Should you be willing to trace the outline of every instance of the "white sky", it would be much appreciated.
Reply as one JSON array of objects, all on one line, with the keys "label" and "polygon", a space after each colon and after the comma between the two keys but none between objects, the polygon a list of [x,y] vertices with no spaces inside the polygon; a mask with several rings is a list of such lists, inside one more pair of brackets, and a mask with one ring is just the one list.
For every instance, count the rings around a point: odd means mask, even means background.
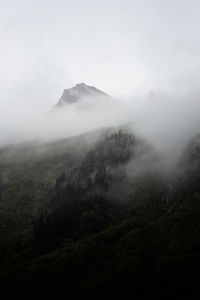
[{"label": "white sky", "polygon": [[47,109],[57,102],[63,90],[79,82],[84,82],[97,87],[115,96],[143,93],[160,88],[169,89],[173,88],[180,89],[185,88],[185,82],[191,86],[198,85],[198,80],[200,61],[200,1],[189,0],[72,0],[0,0],[0,105],[0,109],[15,107],[22,104],[32,109],[39,106],[43,110]]},{"label": "white sky", "polygon": [[[129,106],[132,110],[125,108],[129,115],[133,113],[133,120],[144,122],[149,119],[146,129],[155,121],[152,132],[157,128],[162,128],[162,134],[168,131],[169,135],[173,132],[180,114],[181,116],[174,140],[188,130],[189,126],[194,120],[195,128],[191,130],[192,134],[196,129],[200,131],[199,117],[200,101],[200,91],[199,87],[200,73],[200,0],[194,0],[22,0],[0,0],[0,142],[5,141],[8,136],[10,143],[25,130],[24,137],[30,136],[30,129],[36,134],[41,131],[43,119],[37,122],[35,117],[48,111],[58,100],[64,88],[69,88],[77,83],[84,82],[103,90],[111,95],[120,99],[129,99]],[[72,116],[68,114],[68,122],[65,126],[70,130],[77,125],[78,117],[72,122]],[[96,114],[88,126],[81,123],[81,128],[91,129],[96,118]],[[120,119],[121,108],[115,115],[115,119],[126,120],[126,114]],[[56,136],[61,127],[59,123],[54,129]],[[97,113],[98,118],[102,120],[102,113]],[[105,123],[96,122],[99,127]],[[65,116],[62,122],[63,127],[66,120]],[[110,114],[106,118],[110,120]]]}]

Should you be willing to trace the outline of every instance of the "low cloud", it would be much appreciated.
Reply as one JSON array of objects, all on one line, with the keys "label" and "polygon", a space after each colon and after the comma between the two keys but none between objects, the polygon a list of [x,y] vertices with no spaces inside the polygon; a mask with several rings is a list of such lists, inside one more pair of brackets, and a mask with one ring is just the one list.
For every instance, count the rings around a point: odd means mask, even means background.
[{"label": "low cloud", "polygon": [[122,99],[106,99],[99,97],[84,98],[77,103],[56,109],[50,109],[45,112],[35,109],[36,110],[27,109],[27,106],[12,110],[1,111],[0,126],[1,130],[0,135],[0,144],[3,145],[35,140],[43,142],[64,138],[100,128],[104,127],[117,126],[125,124],[129,124],[135,134],[145,139],[154,146],[158,151],[166,157],[166,164],[174,163],[190,138],[200,131],[199,108],[200,110],[199,91],[194,89],[192,92],[188,89],[187,91],[167,90],[169,91],[152,91],[146,96],[134,96]]}]

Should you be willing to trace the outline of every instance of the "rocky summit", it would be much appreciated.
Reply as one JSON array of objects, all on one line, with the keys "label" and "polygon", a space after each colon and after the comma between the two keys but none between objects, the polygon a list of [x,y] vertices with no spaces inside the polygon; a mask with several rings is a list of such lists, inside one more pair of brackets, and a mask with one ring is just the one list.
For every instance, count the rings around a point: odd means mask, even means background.
[{"label": "rocky summit", "polygon": [[85,98],[98,97],[109,98],[111,97],[104,92],[92,86],[87,85],[84,83],[79,83],[81,84],[77,84],[73,87],[68,89],[64,89],[63,93],[57,104],[56,103],[55,107],[62,107],[66,105],[70,105],[78,102],[84,99]]}]

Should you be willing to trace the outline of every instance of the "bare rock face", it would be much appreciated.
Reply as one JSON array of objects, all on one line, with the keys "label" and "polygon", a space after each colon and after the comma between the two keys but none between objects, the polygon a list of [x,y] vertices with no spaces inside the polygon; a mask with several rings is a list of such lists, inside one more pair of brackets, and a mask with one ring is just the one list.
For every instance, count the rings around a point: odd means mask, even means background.
[{"label": "bare rock face", "polygon": [[110,98],[110,96],[94,87],[86,85],[85,83],[80,83],[69,89],[64,89],[63,93],[61,97],[55,107],[62,107],[66,105],[70,105],[78,102],[85,98],[100,97],[106,98]]}]

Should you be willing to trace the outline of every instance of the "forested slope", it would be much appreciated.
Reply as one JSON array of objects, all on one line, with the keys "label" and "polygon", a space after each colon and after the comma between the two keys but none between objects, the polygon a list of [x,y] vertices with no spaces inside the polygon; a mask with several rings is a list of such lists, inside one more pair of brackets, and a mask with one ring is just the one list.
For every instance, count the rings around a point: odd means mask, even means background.
[{"label": "forested slope", "polygon": [[[144,299],[153,297],[155,299],[168,299],[174,297],[185,299],[192,299],[199,296],[200,254],[200,191],[198,177],[199,150],[196,144],[196,138],[191,141],[172,175],[167,177],[156,167],[159,158],[152,146],[126,131],[114,130],[105,133],[90,143],[76,141],[64,148],[63,152],[55,151],[55,156],[46,154],[38,160],[35,153],[27,168],[10,163],[9,180],[1,180],[1,270],[0,274],[1,284],[1,292],[3,299],[19,294],[21,298],[44,299]],[[1,162],[1,170],[8,170],[8,166]],[[10,238],[7,233],[14,228]],[[191,166],[195,160],[195,169]]]}]

